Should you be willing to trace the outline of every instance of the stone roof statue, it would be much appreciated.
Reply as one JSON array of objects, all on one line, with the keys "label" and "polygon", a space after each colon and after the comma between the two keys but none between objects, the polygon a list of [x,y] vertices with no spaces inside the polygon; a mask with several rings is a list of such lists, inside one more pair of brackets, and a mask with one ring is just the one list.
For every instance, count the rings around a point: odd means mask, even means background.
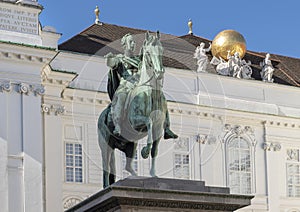
[{"label": "stone roof statue", "polygon": [[227,59],[228,59],[229,68],[229,72],[231,76],[236,78],[243,79],[249,79],[251,78],[252,70],[250,66],[251,62],[248,62],[248,63],[244,60],[241,59],[239,53],[237,52],[234,53],[234,55],[230,55],[230,51],[228,51]]},{"label": "stone roof statue", "polygon": [[270,54],[268,53],[267,53],[265,58],[261,63],[260,61],[260,65],[262,69],[261,73],[262,81],[267,82],[273,82],[273,78],[272,78],[274,70],[274,66],[273,68],[270,58]]},{"label": "stone roof statue", "polygon": [[194,58],[198,59],[197,60],[197,66],[198,64],[197,72],[207,72],[207,67],[209,63],[208,56],[205,54],[211,50],[211,43],[210,43],[208,48],[203,48],[205,47],[205,43],[203,42],[201,42],[199,46],[196,49],[194,54]]},{"label": "stone roof statue", "polygon": [[228,61],[223,60],[221,57],[218,58],[214,56],[212,60],[211,59],[211,64],[216,65],[216,70],[218,74],[226,76],[230,76],[235,78],[244,79],[251,79],[252,72],[252,68],[250,67],[251,63],[241,59],[239,54],[240,53],[236,52],[232,55],[231,56],[230,51],[228,51],[227,59]]}]

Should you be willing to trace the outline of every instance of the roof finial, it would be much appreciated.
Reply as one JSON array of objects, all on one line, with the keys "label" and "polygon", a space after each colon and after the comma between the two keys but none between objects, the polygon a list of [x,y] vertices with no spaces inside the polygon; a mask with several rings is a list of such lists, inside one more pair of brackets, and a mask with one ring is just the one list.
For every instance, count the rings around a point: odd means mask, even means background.
[{"label": "roof finial", "polygon": [[193,35],[193,33],[192,28],[193,24],[191,19],[189,19],[188,24],[189,29],[189,33],[187,34]]},{"label": "roof finial", "polygon": [[100,10],[99,9],[97,5],[96,8],[94,11],[96,17],[95,21],[95,25],[96,24],[102,25],[102,24],[99,19]]}]

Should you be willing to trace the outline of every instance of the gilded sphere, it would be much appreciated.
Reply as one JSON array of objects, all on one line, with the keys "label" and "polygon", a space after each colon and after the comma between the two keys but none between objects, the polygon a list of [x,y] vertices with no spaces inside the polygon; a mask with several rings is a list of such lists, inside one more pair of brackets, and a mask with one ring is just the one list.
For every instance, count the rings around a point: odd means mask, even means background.
[{"label": "gilded sphere", "polygon": [[227,61],[227,57],[228,51],[230,51],[230,55],[232,55],[236,52],[238,52],[240,56],[240,58],[243,58],[246,52],[246,42],[243,36],[238,32],[234,30],[225,30],[216,35],[212,42],[212,46],[211,50],[213,55],[214,56],[218,58],[220,57]]}]

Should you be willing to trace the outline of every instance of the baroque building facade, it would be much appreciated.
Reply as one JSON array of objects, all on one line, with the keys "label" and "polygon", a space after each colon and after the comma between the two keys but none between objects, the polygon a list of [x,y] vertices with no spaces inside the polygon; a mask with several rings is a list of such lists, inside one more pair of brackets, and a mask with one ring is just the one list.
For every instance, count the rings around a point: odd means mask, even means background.
[{"label": "baroque building facade", "polygon": [[[62,44],[57,44],[60,35],[49,27],[41,28],[38,19],[38,15],[42,8],[36,1],[0,1],[0,14],[5,24],[0,25],[0,166],[0,205],[4,211],[60,211],[69,208],[102,189],[102,160],[97,135],[97,120],[99,115],[110,102],[106,89],[108,70],[104,56],[109,52],[122,53],[120,39],[127,33],[133,34],[140,48],[146,30],[135,29],[97,22]],[[162,140],[159,147],[157,171],[159,177],[201,180],[210,186],[230,187],[232,193],[236,194],[255,195],[251,205],[239,211],[270,211],[295,212],[300,211],[300,104],[299,95],[300,59],[291,58],[278,55],[271,55],[272,63],[274,67],[274,83],[269,83],[261,81],[259,64],[264,58],[266,54],[248,51],[244,58],[251,61],[252,79],[248,80],[219,75],[213,65],[205,72],[197,72],[197,62],[193,56],[195,50],[201,41],[208,45],[209,40],[190,34],[182,36],[161,34],[161,41],[165,49],[163,61],[166,69],[164,84],[164,90],[168,103],[172,129],[180,136],[177,140]],[[141,140],[138,146],[138,153],[134,161],[134,167],[140,176],[149,176],[150,160],[143,160],[140,155],[140,151],[146,141]],[[117,179],[125,178],[129,174],[123,169],[125,156],[117,150],[116,154],[117,172]],[[19,14],[26,10],[28,25],[24,28],[14,25],[12,15]],[[208,58],[212,60],[212,55],[208,52]]]}]

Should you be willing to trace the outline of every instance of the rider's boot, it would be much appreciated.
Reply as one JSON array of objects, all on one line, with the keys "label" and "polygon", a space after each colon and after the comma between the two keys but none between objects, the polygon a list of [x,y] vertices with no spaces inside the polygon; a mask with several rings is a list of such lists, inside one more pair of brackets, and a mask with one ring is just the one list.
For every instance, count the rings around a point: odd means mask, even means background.
[{"label": "rider's boot", "polygon": [[177,135],[168,128],[165,128],[164,133],[164,139],[172,139],[170,138],[174,139],[178,138],[178,135]]}]

